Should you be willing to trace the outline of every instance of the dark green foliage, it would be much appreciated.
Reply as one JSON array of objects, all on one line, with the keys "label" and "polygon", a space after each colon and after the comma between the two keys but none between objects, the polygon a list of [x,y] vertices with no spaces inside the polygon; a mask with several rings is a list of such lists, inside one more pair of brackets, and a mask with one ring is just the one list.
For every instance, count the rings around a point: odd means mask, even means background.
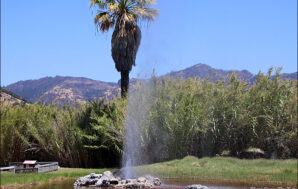
[{"label": "dark green foliage", "polygon": [[6,164],[10,161],[21,161],[25,159],[37,159],[40,161],[59,160],[62,165],[74,166],[79,164],[78,148],[80,140],[79,131],[75,126],[77,109],[70,106],[62,108],[56,108],[52,105],[46,106],[35,104],[26,104],[25,107],[13,106],[15,107],[1,107],[1,165]]},{"label": "dark green foliage", "polygon": [[[282,80],[278,69],[275,77],[271,76],[272,68],[267,75],[259,73],[255,84],[249,87],[248,83],[242,82],[233,74],[214,83],[205,80],[195,79],[181,79],[159,78],[153,77],[150,84],[137,84],[133,90],[139,94],[135,104],[142,106],[142,99],[146,99],[146,108],[140,131],[142,152],[146,155],[148,163],[180,158],[189,155],[193,155],[199,157],[220,155],[228,153],[232,156],[238,156],[241,152],[250,147],[265,150],[265,156],[269,158],[284,158],[297,157],[297,81]],[[124,123],[126,115],[126,99],[116,98],[112,101],[94,101],[79,107],[68,105],[59,106],[52,104],[47,106],[36,104],[27,104],[23,107],[18,106],[10,107],[1,107],[1,165],[7,165],[9,161],[22,161],[26,159],[36,159],[40,161],[59,161],[61,166],[82,167],[96,167],[119,166],[120,159],[122,154],[122,145],[124,130]]]},{"label": "dark green foliage", "polygon": [[[103,104],[103,102],[93,102],[87,105],[80,107],[74,107],[69,104],[65,104],[62,106],[55,104],[45,106],[37,104],[27,104],[23,107],[17,106],[11,107],[5,106],[1,107],[1,165],[6,165],[11,161],[22,161],[26,159],[35,159],[39,161],[59,161],[59,165],[73,167],[91,167],[97,162],[96,166],[100,166],[115,165],[115,157],[120,157],[122,140],[122,129],[115,129],[122,126],[121,120],[124,117],[118,109],[121,105],[116,100],[111,103]],[[89,148],[96,148],[96,153],[89,153]],[[110,162],[102,161],[104,159]],[[116,134],[120,134],[119,138]],[[117,133],[112,132],[116,130]]]},{"label": "dark green foliage", "polygon": [[78,125],[83,133],[82,137],[83,146],[85,153],[84,157],[88,159],[88,167],[107,167],[119,165],[122,152],[122,143],[123,135],[124,131],[123,122],[125,115],[125,101],[123,101],[115,98],[113,102],[103,101],[94,101],[82,108],[82,109]]},{"label": "dark green foliage", "polygon": [[[278,69],[274,77],[271,76],[272,69],[270,69],[267,75],[259,72],[256,83],[252,86],[248,88],[249,84],[241,81],[233,74],[214,83],[208,82],[208,79],[203,80],[193,79],[184,80],[180,79],[173,80],[168,78],[158,79],[153,79],[153,88],[155,96],[152,98],[151,107],[146,127],[149,134],[148,139],[153,142],[148,144],[148,154],[153,153],[155,147],[149,148],[153,144],[157,147],[161,145],[164,146],[164,138],[166,138],[165,156],[159,156],[160,161],[168,159],[179,158],[189,155],[194,155],[199,157],[206,156],[214,156],[221,153],[225,150],[229,152],[231,156],[239,156],[239,153],[250,147],[260,148],[264,150],[267,157],[276,158],[283,158],[296,157],[297,153],[297,134],[297,94],[296,81],[281,80]],[[157,128],[159,129],[159,135],[151,134]]]},{"label": "dark green foliage", "polygon": [[290,156],[295,157],[297,154],[297,148],[293,148],[293,146],[297,145],[297,90],[297,82],[293,81],[281,82],[278,69],[276,76],[272,78],[270,78],[272,70],[271,68],[266,76],[260,73],[255,84],[249,91],[249,98],[247,104],[250,105],[249,110],[251,121],[251,126],[253,127],[255,144],[266,151],[268,155],[274,157],[285,158]]}]

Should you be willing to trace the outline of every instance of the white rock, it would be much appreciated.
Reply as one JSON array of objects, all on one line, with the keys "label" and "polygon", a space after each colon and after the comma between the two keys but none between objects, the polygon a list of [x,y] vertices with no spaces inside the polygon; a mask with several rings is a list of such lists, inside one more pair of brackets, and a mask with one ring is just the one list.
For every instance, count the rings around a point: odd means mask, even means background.
[{"label": "white rock", "polygon": [[[137,179],[131,179],[121,180],[119,177],[115,178],[113,174],[109,171],[107,171],[102,174],[98,174],[92,173],[84,177],[80,177],[74,184],[74,186],[83,186],[94,185],[98,187],[105,187],[126,188],[152,188],[155,186],[160,186],[161,182],[159,178],[155,178],[149,175],[144,176]],[[189,188],[187,189],[191,189],[193,188]]]},{"label": "white rock", "polygon": [[208,189],[208,187],[200,185],[188,185],[190,186],[186,186],[185,189]]}]

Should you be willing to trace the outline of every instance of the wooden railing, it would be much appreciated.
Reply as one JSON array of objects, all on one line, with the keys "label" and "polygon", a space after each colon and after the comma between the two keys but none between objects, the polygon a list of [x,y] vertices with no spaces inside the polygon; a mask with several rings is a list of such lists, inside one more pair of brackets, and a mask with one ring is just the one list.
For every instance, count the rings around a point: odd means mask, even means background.
[{"label": "wooden railing", "polygon": [[15,171],[15,173],[38,173],[38,168],[16,168]]},{"label": "wooden railing", "polygon": [[5,171],[9,171],[15,173],[15,167],[14,166],[10,166],[8,167],[2,167],[0,168],[0,172]]},{"label": "wooden railing", "polygon": [[32,167],[24,168],[23,162],[10,162],[9,164],[10,166],[8,167],[4,167],[0,168],[0,171],[10,171],[14,173],[42,173],[47,172],[54,171],[58,170],[59,166],[58,162],[37,162],[37,165],[34,167]]},{"label": "wooden railing", "polygon": [[47,162],[47,164],[39,165],[37,166],[38,170],[38,173],[40,173],[54,171],[58,170],[59,166],[58,167],[58,162]]}]

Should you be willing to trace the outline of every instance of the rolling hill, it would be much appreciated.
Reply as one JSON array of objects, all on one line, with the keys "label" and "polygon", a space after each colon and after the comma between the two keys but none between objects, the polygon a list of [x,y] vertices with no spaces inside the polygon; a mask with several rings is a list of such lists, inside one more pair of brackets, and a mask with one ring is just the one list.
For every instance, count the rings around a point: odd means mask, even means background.
[{"label": "rolling hill", "polygon": [[[119,86],[117,83],[109,82],[98,81],[86,78],[80,77],[67,77],[57,76],[55,77],[47,77],[35,80],[20,81],[7,86],[6,89],[7,89],[20,96],[28,101],[33,103],[37,102],[46,103],[46,104],[56,100],[64,102],[68,101],[72,103],[84,103],[92,100],[106,98],[106,97],[111,99],[114,94],[119,94]],[[208,77],[212,74],[216,72],[216,75],[212,76],[209,80],[213,82],[220,78],[225,76],[232,72],[233,72],[242,80],[247,82],[254,83],[256,78],[256,75],[249,72],[250,71],[244,70],[240,71],[236,70],[228,70],[216,69],[209,66],[205,64],[197,64],[193,66],[180,71],[171,72],[163,76],[175,77],[173,78],[181,77],[185,79],[198,77],[203,79]],[[297,72],[293,73],[284,75],[284,79],[293,79],[297,80]],[[132,86],[138,79],[131,79]]]},{"label": "rolling hill", "polygon": [[6,88],[20,96],[21,96],[30,102],[34,103],[38,101],[42,103],[49,103],[55,100],[66,102],[67,101],[74,103],[83,103],[89,101],[107,97],[111,97],[113,95],[118,93],[118,84],[99,81],[94,80],[80,77],[67,77],[57,76],[55,77],[47,77],[35,80],[20,81],[13,84],[7,86]]},{"label": "rolling hill", "polygon": [[0,90],[0,94],[1,100],[0,98],[1,105],[6,105],[4,106],[9,105],[7,106],[21,105],[26,103],[28,102],[24,99],[23,99],[19,96],[10,91],[7,90],[1,87]]},{"label": "rolling hill", "polygon": [[232,72],[236,74],[238,78],[239,78],[244,81],[249,82],[253,82],[255,78],[255,75],[246,70],[239,71],[235,70],[225,70],[212,68],[212,67],[205,64],[202,64],[200,63],[193,66],[180,71],[172,72],[166,75],[168,75],[173,78],[180,77],[181,77],[185,79],[189,78],[193,78],[198,77],[202,79],[209,77],[211,74],[216,73],[216,75],[212,76],[209,80],[213,82],[220,78],[225,76]]},{"label": "rolling hill", "polygon": [[[235,73],[239,79],[246,82],[250,82],[252,85],[255,81],[257,75],[253,74],[246,70],[240,70],[242,71],[234,70],[225,70],[212,68],[212,67],[205,64],[200,63],[193,66],[180,71],[172,72],[168,74],[167,75],[174,78],[181,77],[185,79],[198,77],[202,79],[209,77],[211,74],[216,73],[215,75],[210,78],[210,81],[214,82],[218,79],[226,76],[231,73]],[[284,80],[285,79],[297,80],[297,72],[293,72],[295,73],[285,74],[287,73],[282,74]]]}]

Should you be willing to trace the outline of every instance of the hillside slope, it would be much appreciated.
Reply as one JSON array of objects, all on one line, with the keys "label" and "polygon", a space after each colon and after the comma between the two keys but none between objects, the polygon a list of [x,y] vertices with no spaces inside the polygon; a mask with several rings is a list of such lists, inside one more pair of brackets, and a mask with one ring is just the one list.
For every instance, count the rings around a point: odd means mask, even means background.
[{"label": "hillside slope", "polygon": [[203,79],[204,79],[210,76],[211,74],[216,73],[216,75],[212,76],[209,80],[213,82],[220,78],[225,76],[232,72],[236,74],[238,78],[242,79],[243,81],[252,82],[254,81],[255,75],[246,70],[239,71],[235,70],[225,70],[212,68],[212,67],[205,64],[202,64],[200,63],[193,66],[180,71],[172,72],[168,74],[170,77],[175,77],[173,78],[181,77],[185,79],[188,78],[193,78],[197,77]]},{"label": "hillside slope", "polygon": [[47,77],[35,80],[20,81],[16,83],[7,86],[6,88],[12,91],[18,95],[26,99],[30,102],[35,102],[39,100],[44,103],[49,103],[56,99],[56,97],[58,101],[68,101],[74,103],[81,103],[86,102],[90,100],[94,100],[103,98],[108,97],[109,99],[113,95],[118,93],[118,85],[115,83],[102,82],[80,77],[67,77],[57,76],[55,77]]},{"label": "hillside slope", "polygon": [[11,106],[16,105],[20,105],[28,102],[24,99],[23,99],[17,95],[12,92],[7,90],[3,88],[0,88],[0,97],[1,97],[0,101],[1,105],[7,106],[7,105]]},{"label": "hillside slope", "polygon": [[[68,101],[72,103],[83,103],[92,100],[106,98],[106,97],[110,99],[114,95],[119,93],[119,86],[117,83],[107,82],[98,81],[86,78],[80,77],[67,77],[58,76],[54,77],[47,77],[35,80],[20,81],[13,84],[7,86],[6,88],[11,91],[32,103],[39,101],[48,104],[56,99],[59,101],[65,102]],[[197,64],[193,66],[180,71],[176,71],[165,75],[163,75],[175,78],[180,77],[185,78],[193,78],[197,77],[203,79],[209,77],[212,73],[217,73],[209,79],[213,82],[218,79],[226,76],[232,72],[236,74],[238,78],[244,81],[249,82],[252,84],[255,82],[256,76],[257,75],[253,74],[246,70],[239,71],[237,70],[225,70],[212,68],[212,67],[205,64]],[[289,74],[284,74],[284,79],[292,79],[297,80],[297,72]],[[130,79],[130,85],[134,85],[138,79]]]}]

